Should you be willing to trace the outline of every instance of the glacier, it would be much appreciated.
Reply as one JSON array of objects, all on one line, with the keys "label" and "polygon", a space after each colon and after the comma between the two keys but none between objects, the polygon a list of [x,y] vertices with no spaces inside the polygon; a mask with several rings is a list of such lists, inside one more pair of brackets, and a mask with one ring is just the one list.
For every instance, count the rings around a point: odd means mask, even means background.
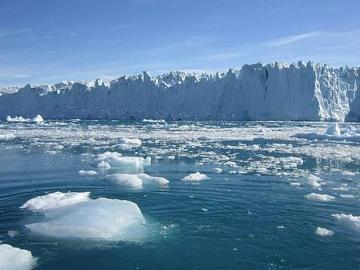
[{"label": "glacier", "polygon": [[230,69],[225,73],[205,74],[192,74],[178,71],[156,76],[151,76],[146,71],[139,75],[125,76],[109,81],[98,80],[87,82],[78,82],[66,81],[52,85],[31,86],[30,84],[20,88],[13,87],[0,90],[0,119],[21,115],[22,117],[31,118],[39,114],[46,119],[112,119],[133,120],[150,119],[181,120],[296,120],[319,121],[360,121],[360,67],[344,67],[336,68],[311,62],[306,63],[300,62],[291,64],[281,63],[243,65],[240,70]]}]

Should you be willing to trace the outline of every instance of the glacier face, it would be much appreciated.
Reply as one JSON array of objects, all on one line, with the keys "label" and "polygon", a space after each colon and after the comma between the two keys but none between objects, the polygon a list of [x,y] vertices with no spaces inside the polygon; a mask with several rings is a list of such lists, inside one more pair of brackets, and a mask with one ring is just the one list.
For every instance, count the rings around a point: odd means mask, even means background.
[{"label": "glacier face", "polygon": [[268,65],[259,64],[245,65],[239,70],[230,70],[223,74],[190,74],[182,72],[171,72],[167,74],[152,77],[146,72],[140,75],[128,77],[124,76],[109,82],[104,82],[99,79],[88,83],[64,82],[53,85],[35,86],[26,85],[22,88],[3,89],[0,93],[0,118],[5,119],[8,115],[13,116],[33,117],[39,113],[46,119],[68,119],[72,118],[89,119],[142,119],[146,118],[180,120],[289,120],[360,121],[360,94],[358,90],[360,86],[360,68],[352,68],[348,67],[334,68],[324,65],[300,62],[296,64],[281,64],[276,62]]}]

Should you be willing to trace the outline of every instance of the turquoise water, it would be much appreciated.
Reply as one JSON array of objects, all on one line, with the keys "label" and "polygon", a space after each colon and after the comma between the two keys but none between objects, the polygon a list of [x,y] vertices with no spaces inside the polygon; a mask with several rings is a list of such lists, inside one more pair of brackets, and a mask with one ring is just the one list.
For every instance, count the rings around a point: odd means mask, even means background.
[{"label": "turquoise water", "polygon": [[[359,216],[359,162],[360,158],[359,143],[355,141],[305,139],[296,137],[298,133],[322,133],[329,124],[321,123],[254,122],[199,122],[159,123],[138,122],[130,123],[97,121],[71,121],[67,122],[47,122],[40,125],[32,124],[0,123],[0,152],[0,240],[4,243],[31,251],[34,257],[38,258],[36,269],[360,269],[360,233],[356,228],[356,223],[341,222],[331,215],[343,213]],[[138,241],[111,241],[95,239],[61,238],[34,234],[24,225],[44,219],[41,214],[19,208],[29,199],[56,191],[91,192],[90,198],[105,198],[127,200],[137,203],[147,222],[148,234]],[[125,156],[151,157],[153,163],[143,169],[150,176],[160,176],[169,180],[169,186],[132,189],[104,181],[105,176],[115,171],[99,172],[94,163],[95,156],[108,151],[117,152]],[[118,139],[122,137],[141,139],[143,145],[126,148],[119,146]],[[197,182],[185,182],[181,178],[198,171],[206,174],[209,179]],[[305,195],[312,193],[332,195],[334,199],[327,201],[317,201],[306,199]],[[308,183],[308,178],[312,173],[323,180],[321,190]],[[326,237],[315,234],[318,226],[334,231],[334,235]],[[92,176],[81,176],[78,170],[97,170],[99,174]],[[357,124],[343,124],[341,128],[358,128]],[[7,231],[17,231],[16,236],[9,236]],[[214,168],[222,168],[221,173]],[[290,158],[297,158],[296,163]]]}]

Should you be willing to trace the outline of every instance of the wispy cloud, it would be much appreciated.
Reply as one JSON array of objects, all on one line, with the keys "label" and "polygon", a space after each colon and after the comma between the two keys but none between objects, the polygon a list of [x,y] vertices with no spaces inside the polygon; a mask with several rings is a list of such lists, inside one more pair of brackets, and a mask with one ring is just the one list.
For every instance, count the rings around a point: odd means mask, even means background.
[{"label": "wispy cloud", "polygon": [[323,34],[323,32],[317,31],[313,31],[315,32],[311,32],[294,35],[284,37],[276,39],[271,40],[263,43],[263,45],[268,46],[274,47],[288,45],[300,41],[314,37],[319,36]]},{"label": "wispy cloud", "polygon": [[26,28],[12,29],[0,29],[0,38],[12,36],[27,34],[31,32],[31,28],[24,27]]}]

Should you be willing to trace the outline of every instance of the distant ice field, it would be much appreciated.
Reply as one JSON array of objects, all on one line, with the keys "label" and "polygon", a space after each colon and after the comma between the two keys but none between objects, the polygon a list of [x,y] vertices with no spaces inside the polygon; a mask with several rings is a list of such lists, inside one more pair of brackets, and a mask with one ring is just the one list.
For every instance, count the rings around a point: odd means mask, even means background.
[{"label": "distant ice field", "polygon": [[136,122],[112,121],[48,121],[18,121],[0,122],[0,257],[4,258],[0,263],[12,266],[12,256],[24,256],[19,269],[240,269],[355,269],[359,268],[360,218],[360,125],[356,123],[295,122],[170,122],[147,119]]}]

